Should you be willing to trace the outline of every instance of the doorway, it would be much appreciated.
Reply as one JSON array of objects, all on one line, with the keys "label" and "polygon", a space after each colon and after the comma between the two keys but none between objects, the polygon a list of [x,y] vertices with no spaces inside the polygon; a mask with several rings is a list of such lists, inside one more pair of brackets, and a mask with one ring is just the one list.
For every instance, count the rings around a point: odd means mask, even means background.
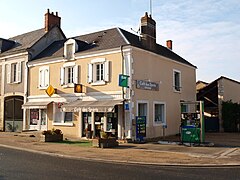
[{"label": "doorway", "polygon": [[22,108],[23,102],[23,97],[21,96],[13,96],[9,97],[6,97],[4,103],[4,131],[13,132],[22,131],[23,127],[23,112]]}]

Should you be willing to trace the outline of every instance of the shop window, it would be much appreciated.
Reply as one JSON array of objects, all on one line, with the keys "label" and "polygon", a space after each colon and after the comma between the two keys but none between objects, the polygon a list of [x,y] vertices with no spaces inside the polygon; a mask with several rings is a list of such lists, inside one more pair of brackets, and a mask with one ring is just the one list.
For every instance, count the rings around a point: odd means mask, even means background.
[{"label": "shop window", "polygon": [[30,125],[38,125],[39,117],[39,109],[30,109]]},{"label": "shop window", "polygon": [[21,74],[22,76],[21,71],[22,67],[20,66],[22,65],[21,62],[15,62],[17,63],[8,64],[6,65],[7,75],[7,83],[20,83],[21,81]]},{"label": "shop window", "polygon": [[91,83],[93,85],[103,85],[107,83],[105,82],[109,82],[109,61],[108,61],[104,58],[100,58],[92,60],[90,64],[88,64],[88,83]]},{"label": "shop window", "polygon": [[166,123],[166,119],[165,116],[166,118],[165,111],[165,104],[163,103],[154,103],[154,122],[155,126],[157,124],[164,124]]},{"label": "shop window", "polygon": [[40,67],[39,70],[39,88],[42,89],[46,89],[49,85],[49,67],[47,66],[43,66],[45,67]]},{"label": "shop window", "polygon": [[64,122],[72,122],[73,120],[73,113],[71,112],[65,112],[64,117]]},{"label": "shop window", "polygon": [[181,72],[177,70],[174,70],[173,73],[173,83],[174,91],[179,92],[180,92],[182,87],[181,86]]},{"label": "shop window", "polygon": [[[46,109],[30,109],[30,125],[46,125],[47,113]],[[41,120],[40,122],[38,121]]]},{"label": "shop window", "polygon": [[148,102],[146,101],[139,101],[138,104],[137,108],[137,112],[138,116],[146,116],[146,122],[148,126]]},{"label": "shop window", "polygon": [[62,103],[55,103],[54,106],[55,106],[54,109],[54,121],[53,125],[60,125],[73,126],[73,112],[63,112],[61,109],[61,107]]}]

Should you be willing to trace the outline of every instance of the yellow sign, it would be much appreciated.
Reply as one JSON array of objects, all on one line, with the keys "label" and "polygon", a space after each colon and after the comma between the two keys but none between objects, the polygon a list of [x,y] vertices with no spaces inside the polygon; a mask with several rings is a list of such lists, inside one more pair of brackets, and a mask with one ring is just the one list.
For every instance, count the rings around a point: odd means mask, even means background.
[{"label": "yellow sign", "polygon": [[74,93],[82,93],[82,84],[74,84]]},{"label": "yellow sign", "polygon": [[46,90],[45,92],[49,95],[48,96],[52,97],[51,96],[55,93],[55,88],[54,90],[53,86],[49,85],[49,86]]}]

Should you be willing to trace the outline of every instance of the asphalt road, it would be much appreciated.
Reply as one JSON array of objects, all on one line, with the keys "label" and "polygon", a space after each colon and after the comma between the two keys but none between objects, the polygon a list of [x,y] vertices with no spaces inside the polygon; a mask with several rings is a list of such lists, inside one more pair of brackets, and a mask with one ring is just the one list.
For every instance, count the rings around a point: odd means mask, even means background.
[{"label": "asphalt road", "polygon": [[88,179],[102,179],[106,180],[111,179],[135,179],[139,180],[144,179],[182,179],[216,179],[220,180],[233,179],[240,179],[240,167],[211,168],[192,168],[176,167],[172,166],[168,167],[158,166],[151,166],[132,164],[134,165],[124,164],[109,163],[93,161],[77,160],[34,153],[0,147],[0,180],[29,180],[27,179],[35,180],[42,179],[40,180],[51,179],[63,180]]}]

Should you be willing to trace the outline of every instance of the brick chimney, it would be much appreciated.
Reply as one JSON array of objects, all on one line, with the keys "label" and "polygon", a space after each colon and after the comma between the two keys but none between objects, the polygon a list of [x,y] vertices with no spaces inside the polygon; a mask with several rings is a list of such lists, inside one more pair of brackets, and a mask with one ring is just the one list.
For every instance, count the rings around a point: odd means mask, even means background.
[{"label": "brick chimney", "polygon": [[152,18],[150,14],[149,16],[147,12],[145,12],[145,17],[144,15],[141,19],[141,39],[144,46],[150,49],[155,49],[156,45],[156,23]]},{"label": "brick chimney", "polygon": [[61,17],[58,17],[58,13],[57,11],[55,16],[53,12],[51,14],[50,11],[51,10],[47,9],[47,13],[45,15],[45,31],[47,32],[52,28],[55,26],[56,26],[60,27],[61,23],[60,25],[61,21]]},{"label": "brick chimney", "polygon": [[166,47],[171,50],[172,50],[172,40],[167,40],[166,43]]}]

